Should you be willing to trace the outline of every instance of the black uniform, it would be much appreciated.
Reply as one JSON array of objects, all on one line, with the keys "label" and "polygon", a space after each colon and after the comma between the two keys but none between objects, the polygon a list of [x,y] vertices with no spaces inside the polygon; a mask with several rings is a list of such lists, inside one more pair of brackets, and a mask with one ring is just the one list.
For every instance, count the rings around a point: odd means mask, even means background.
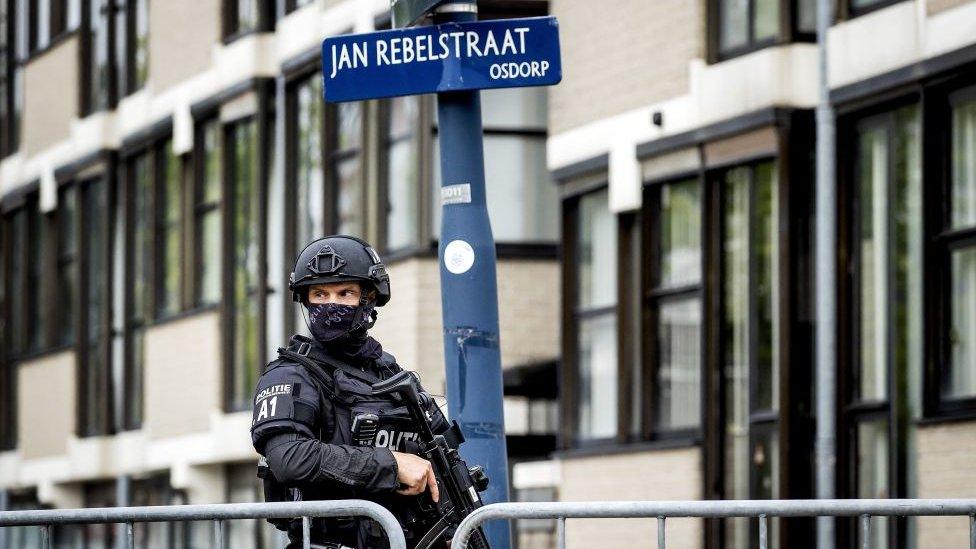
[{"label": "black uniform", "polygon": [[[296,335],[279,358],[269,364],[257,384],[251,432],[255,449],[266,458],[268,467],[279,484],[299,489],[302,500],[343,499],[357,498],[374,501],[389,509],[404,523],[408,523],[409,497],[398,495],[397,466],[391,451],[410,451],[410,443],[417,435],[406,409],[387,397],[372,397],[370,379],[385,379],[401,370],[392,355],[383,352],[378,358],[363,360],[329,348],[312,339]],[[311,542],[321,544],[331,543],[354,547],[383,547],[387,544],[378,526],[365,519],[315,519],[312,524]],[[357,416],[378,418],[375,430],[367,430],[365,437],[354,438],[353,425]],[[427,401],[435,432],[445,432],[449,425],[431,398]],[[300,521],[293,521],[288,530],[293,542],[300,542]],[[404,534],[409,538],[417,534],[408,531]],[[337,362],[346,368],[336,368]]]}]

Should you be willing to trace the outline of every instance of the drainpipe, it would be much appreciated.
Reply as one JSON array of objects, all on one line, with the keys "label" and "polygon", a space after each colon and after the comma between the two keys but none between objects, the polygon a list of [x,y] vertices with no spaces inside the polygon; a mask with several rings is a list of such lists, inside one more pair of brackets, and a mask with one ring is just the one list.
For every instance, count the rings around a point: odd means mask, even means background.
[{"label": "drainpipe", "polygon": [[[836,370],[837,290],[836,185],[835,176],[836,132],[834,114],[829,97],[827,33],[833,19],[833,0],[817,0],[817,33],[819,56],[819,101],[816,112],[816,283],[816,400],[817,427],[816,432],[816,498],[821,499],[835,499],[836,433]],[[817,522],[817,549],[833,549],[835,544],[835,520],[831,517],[818,517]]]}]

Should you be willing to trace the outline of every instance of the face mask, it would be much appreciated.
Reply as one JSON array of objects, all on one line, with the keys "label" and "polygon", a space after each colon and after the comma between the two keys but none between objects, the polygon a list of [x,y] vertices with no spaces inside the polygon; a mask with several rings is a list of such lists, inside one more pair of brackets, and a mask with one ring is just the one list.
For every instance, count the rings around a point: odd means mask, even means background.
[{"label": "face mask", "polygon": [[362,314],[357,320],[357,306],[330,303],[328,304],[314,304],[309,306],[309,325],[311,333],[318,341],[323,342],[333,341],[346,335],[361,327],[369,328],[369,325],[364,325],[364,321],[369,322],[373,309],[372,303],[363,306]]}]

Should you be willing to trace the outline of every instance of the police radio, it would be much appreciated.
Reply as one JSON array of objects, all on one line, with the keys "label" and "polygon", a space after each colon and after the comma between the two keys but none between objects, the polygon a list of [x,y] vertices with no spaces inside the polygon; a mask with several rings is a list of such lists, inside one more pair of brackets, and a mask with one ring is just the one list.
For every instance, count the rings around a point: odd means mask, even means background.
[{"label": "police radio", "polygon": [[379,422],[379,417],[375,414],[366,413],[356,415],[352,424],[352,434],[355,445],[360,446],[373,446],[377,434]]}]

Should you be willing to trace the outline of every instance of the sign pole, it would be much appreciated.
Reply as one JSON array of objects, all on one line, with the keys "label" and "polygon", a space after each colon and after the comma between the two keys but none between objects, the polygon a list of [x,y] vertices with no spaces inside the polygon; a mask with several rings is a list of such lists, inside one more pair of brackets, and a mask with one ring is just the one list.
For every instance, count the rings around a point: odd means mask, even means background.
[{"label": "sign pole", "polygon": [[[508,501],[508,468],[503,411],[503,389],[500,353],[495,244],[487,211],[484,166],[483,133],[480,92],[476,90],[441,93],[437,96],[442,189],[442,217],[439,252],[447,391],[450,418],[458,421],[467,440],[460,450],[468,463],[483,464],[490,478],[489,488],[483,495],[486,504]],[[434,23],[468,22],[477,20],[476,0],[463,0],[442,5],[434,11]],[[508,521],[492,521],[484,528],[492,549],[508,549],[512,543]]]}]

